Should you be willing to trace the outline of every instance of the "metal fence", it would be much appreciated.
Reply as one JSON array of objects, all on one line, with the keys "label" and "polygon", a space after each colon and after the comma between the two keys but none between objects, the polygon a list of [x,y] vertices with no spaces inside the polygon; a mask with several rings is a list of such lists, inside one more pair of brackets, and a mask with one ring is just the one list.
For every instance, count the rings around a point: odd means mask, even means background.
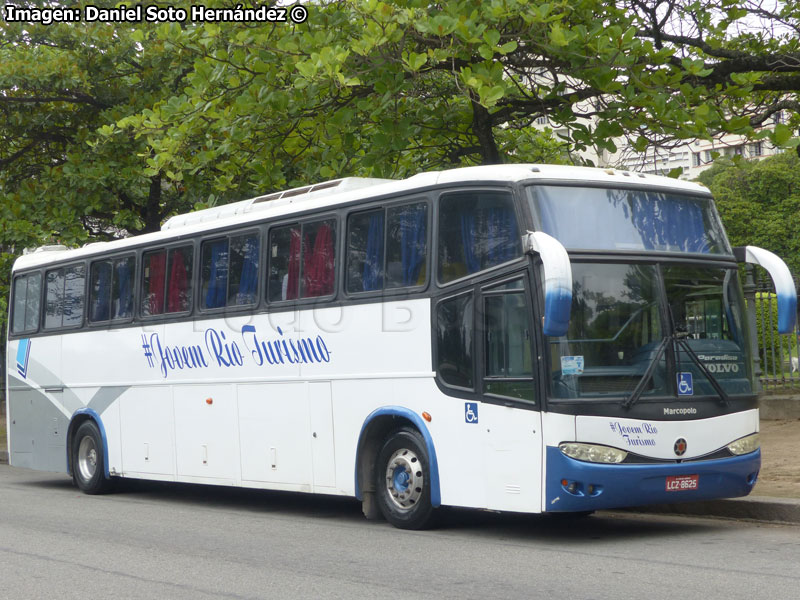
[{"label": "metal fence", "polygon": [[[747,314],[751,329],[755,334],[751,341],[754,352],[754,372],[763,389],[800,388],[800,318],[791,334],[778,334],[777,325],[777,299],[771,278],[762,269],[747,265],[744,286]],[[798,288],[798,278],[795,276],[795,287]]]}]

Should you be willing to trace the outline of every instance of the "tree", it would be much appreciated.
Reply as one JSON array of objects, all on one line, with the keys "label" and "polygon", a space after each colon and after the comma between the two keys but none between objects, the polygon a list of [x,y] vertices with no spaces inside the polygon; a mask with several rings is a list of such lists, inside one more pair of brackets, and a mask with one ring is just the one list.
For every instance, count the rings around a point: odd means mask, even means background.
[{"label": "tree", "polygon": [[[103,239],[158,230],[165,217],[191,208],[198,196],[207,187],[201,178],[182,179],[181,174],[163,172],[146,141],[116,129],[115,124],[126,116],[145,113],[178,92],[192,66],[193,56],[182,54],[158,39],[156,23],[116,24],[86,22],[48,25],[10,22],[0,28],[0,206],[3,228],[0,244],[20,249],[26,244],[52,240],[73,244],[93,239]],[[115,2],[101,2],[94,5],[114,6]],[[51,3],[32,2],[28,5],[46,5]]]},{"label": "tree", "polygon": [[3,308],[0,324],[4,323],[9,271],[14,258],[25,248],[48,243],[74,244],[158,230],[163,219],[174,212],[189,210],[206,186],[198,179],[186,181],[154,168],[155,162],[146,141],[124,132],[108,135],[119,119],[151,109],[156,103],[175,94],[191,65],[191,57],[179,55],[156,38],[154,24],[116,26],[102,23],[52,24],[4,23],[0,27],[0,268],[0,304]]},{"label": "tree", "polygon": [[[403,175],[420,169],[527,159],[519,144],[535,119],[546,116],[576,151],[591,146],[614,151],[615,139],[625,135],[640,151],[650,143],[671,144],[687,138],[706,138],[725,132],[770,139],[780,145],[793,145],[792,132],[799,123],[797,93],[800,88],[800,10],[795,3],[782,3],[772,12],[747,0],[723,0],[716,4],[686,0],[626,0],[615,3],[586,0],[549,2],[456,0],[438,5],[422,0],[351,0],[309,4],[309,20],[300,24],[221,23],[163,29],[163,42],[198,57],[185,90],[150,113],[120,122],[146,138],[156,154],[170,157],[162,163],[175,173],[216,164],[221,174],[214,182],[219,190],[242,184],[261,189],[348,174]],[[760,129],[779,110],[792,116],[772,129]],[[753,30],[754,18],[764,26]]]},{"label": "tree", "polygon": [[756,245],[774,252],[785,261],[795,275],[800,275],[800,158],[794,153],[782,153],[759,161],[731,160],[719,160],[710,168],[702,173],[698,179],[710,188],[715,197],[718,209],[729,238],[733,245]]}]

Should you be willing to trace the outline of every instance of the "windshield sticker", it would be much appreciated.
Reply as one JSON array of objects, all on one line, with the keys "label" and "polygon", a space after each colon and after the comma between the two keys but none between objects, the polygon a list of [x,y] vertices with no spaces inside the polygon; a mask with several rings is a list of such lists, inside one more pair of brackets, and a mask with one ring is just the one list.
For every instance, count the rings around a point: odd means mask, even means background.
[{"label": "windshield sticker", "polygon": [[573,375],[582,374],[584,371],[584,358],[583,354],[578,356],[561,356],[561,370],[563,375]]},{"label": "windshield sticker", "polygon": [[677,374],[678,395],[685,396],[689,396],[693,395],[693,384],[692,373],[688,372],[681,372]]}]

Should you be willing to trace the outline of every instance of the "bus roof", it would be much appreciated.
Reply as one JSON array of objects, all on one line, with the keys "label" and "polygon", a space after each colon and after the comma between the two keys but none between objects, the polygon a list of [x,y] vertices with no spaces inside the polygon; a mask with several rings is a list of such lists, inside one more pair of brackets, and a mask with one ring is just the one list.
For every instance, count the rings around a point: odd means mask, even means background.
[{"label": "bus roof", "polygon": [[63,246],[44,246],[18,258],[14,265],[14,271],[59,261],[77,260],[88,256],[118,251],[148,243],[168,242],[174,239],[226,226],[244,225],[266,219],[283,217],[299,212],[321,210],[364,199],[420,190],[437,185],[451,185],[461,183],[534,181],[539,180],[594,184],[634,184],[692,194],[709,194],[707,188],[698,184],[666,177],[609,169],[555,165],[514,164],[479,166],[422,173],[403,180],[364,178],[344,178],[288,190],[208,209],[175,216],[166,221],[161,231],[113,241],[92,243],[77,249],[68,249]]}]

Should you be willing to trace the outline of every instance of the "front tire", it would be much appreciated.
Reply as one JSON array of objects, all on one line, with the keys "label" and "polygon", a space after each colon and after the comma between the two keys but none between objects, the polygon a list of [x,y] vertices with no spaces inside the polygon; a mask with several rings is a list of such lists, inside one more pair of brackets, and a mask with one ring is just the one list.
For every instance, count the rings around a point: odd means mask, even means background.
[{"label": "front tire", "polygon": [[390,434],[379,453],[376,468],[376,490],[379,509],[388,522],[398,528],[415,530],[428,528],[433,525],[436,512],[431,503],[430,474],[430,466],[426,445],[418,432],[411,428],[402,428]]},{"label": "front tire", "polygon": [[73,438],[71,467],[73,476],[73,481],[80,490],[87,494],[103,494],[112,490],[114,481],[105,477],[105,451],[102,437],[99,429],[94,421],[88,420],[79,426]]}]

